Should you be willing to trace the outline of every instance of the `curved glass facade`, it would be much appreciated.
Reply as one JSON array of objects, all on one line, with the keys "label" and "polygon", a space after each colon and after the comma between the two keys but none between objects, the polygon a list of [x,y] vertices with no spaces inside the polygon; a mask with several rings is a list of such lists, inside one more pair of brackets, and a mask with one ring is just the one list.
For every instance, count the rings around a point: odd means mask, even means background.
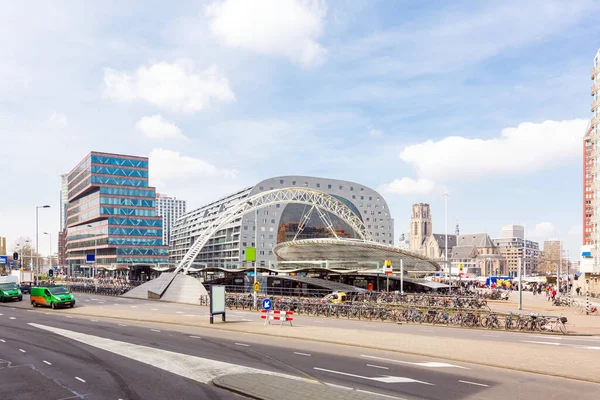
[{"label": "curved glass facade", "polygon": [[[277,232],[277,243],[293,240],[304,217],[312,207],[300,204],[288,204],[282,212],[279,226]],[[320,216],[318,210],[313,210],[308,221],[302,230],[295,239],[325,238],[335,237]],[[351,227],[338,217],[327,212],[324,212],[331,222],[333,227],[338,237],[349,238],[356,238],[357,236]],[[352,205],[352,209],[360,217],[358,210]],[[342,201],[346,200],[338,196],[334,196]]]}]

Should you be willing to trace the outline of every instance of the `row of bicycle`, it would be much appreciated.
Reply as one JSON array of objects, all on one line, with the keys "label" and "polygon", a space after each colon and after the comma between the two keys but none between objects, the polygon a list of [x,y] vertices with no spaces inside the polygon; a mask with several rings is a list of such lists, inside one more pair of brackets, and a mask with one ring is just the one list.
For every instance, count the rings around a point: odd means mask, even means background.
[{"label": "row of bicycle", "polygon": [[[385,304],[372,304],[366,303],[342,304],[320,303],[308,301],[284,301],[273,299],[273,307],[282,311],[292,311],[298,315],[317,316],[365,320],[375,320],[397,323],[427,323],[437,325],[457,326],[472,328],[499,329],[525,331],[553,332],[567,333],[566,318],[512,313],[504,314],[487,311],[455,309],[432,307],[402,306],[393,306]],[[229,309],[239,309],[254,310],[254,301],[252,297],[227,296],[226,305]],[[260,309],[261,298],[257,303]]]},{"label": "row of bicycle", "polygon": [[130,290],[134,288],[134,286],[124,284],[114,285],[95,285],[92,283],[88,284],[76,283],[65,282],[65,284],[72,292],[76,292],[90,294],[113,296],[119,296],[124,294]]}]

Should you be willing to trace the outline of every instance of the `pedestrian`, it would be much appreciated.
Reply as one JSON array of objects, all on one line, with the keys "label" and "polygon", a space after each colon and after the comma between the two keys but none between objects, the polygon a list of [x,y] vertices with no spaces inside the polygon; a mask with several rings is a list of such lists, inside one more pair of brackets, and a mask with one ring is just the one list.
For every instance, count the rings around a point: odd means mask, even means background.
[{"label": "pedestrian", "polygon": [[579,296],[580,295],[580,291],[581,289],[582,288],[578,287],[577,286],[576,291],[577,296]]}]

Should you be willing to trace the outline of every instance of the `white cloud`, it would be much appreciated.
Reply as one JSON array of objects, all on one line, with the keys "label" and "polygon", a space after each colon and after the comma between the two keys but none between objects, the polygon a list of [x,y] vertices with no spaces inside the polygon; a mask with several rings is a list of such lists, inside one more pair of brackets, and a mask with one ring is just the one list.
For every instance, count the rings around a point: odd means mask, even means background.
[{"label": "white cloud", "polygon": [[171,139],[186,138],[182,133],[181,129],[174,124],[163,118],[160,114],[157,114],[152,116],[145,116],[138,121],[135,126],[137,130],[146,136],[152,139]]},{"label": "white cloud", "polygon": [[151,174],[152,184],[158,186],[168,181],[182,180],[190,183],[190,179],[208,177],[234,177],[238,172],[231,169],[222,169],[201,159],[182,155],[178,152],[155,147],[151,152],[149,156],[149,161]]},{"label": "white cloud", "polygon": [[525,233],[528,239],[530,238],[540,240],[540,241],[549,240],[558,237],[558,230],[554,224],[550,222],[543,222],[535,225],[534,229],[527,231],[527,229]]},{"label": "white cloud", "polygon": [[423,195],[432,193],[436,189],[437,185],[431,180],[421,178],[416,181],[410,178],[405,177],[400,179],[396,179],[390,183],[382,185],[379,190],[384,193],[403,195]]},{"label": "white cloud", "polygon": [[582,138],[589,120],[577,119],[562,121],[546,121],[542,123],[523,123],[516,127],[503,129],[499,138],[487,139],[475,139],[452,136],[436,142],[431,140],[404,148],[399,155],[401,159],[415,168],[419,176],[435,180],[465,180],[489,176],[532,173],[549,166],[554,167],[570,160],[581,157]]},{"label": "white cloud", "polygon": [[371,129],[368,131],[368,135],[372,137],[378,137],[383,135],[383,132],[380,130],[375,129]]},{"label": "white cloud", "polygon": [[235,96],[230,87],[228,80],[213,66],[202,71],[196,71],[190,62],[183,60],[175,63],[158,62],[148,66],[143,65],[132,74],[125,71],[119,71],[109,68],[104,69],[105,96],[118,101],[129,102],[140,100],[162,108],[177,112],[191,113],[203,110],[213,102],[231,102],[235,100]]},{"label": "white cloud", "polygon": [[56,112],[53,112],[49,119],[50,123],[60,127],[68,127],[68,120],[65,114],[60,113]]},{"label": "white cloud", "polygon": [[261,54],[272,54],[281,55],[306,66],[322,63],[327,51],[317,41],[323,30],[323,22],[326,12],[324,4],[320,1],[276,0],[226,0],[215,1],[205,8],[205,14],[210,20],[210,28],[214,35],[218,37],[231,47],[244,49]]}]

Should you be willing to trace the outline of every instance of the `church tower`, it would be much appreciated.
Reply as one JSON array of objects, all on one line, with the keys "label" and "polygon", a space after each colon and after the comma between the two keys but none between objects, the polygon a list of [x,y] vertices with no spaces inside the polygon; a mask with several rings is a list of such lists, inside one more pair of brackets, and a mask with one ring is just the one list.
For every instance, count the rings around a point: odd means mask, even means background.
[{"label": "church tower", "polygon": [[432,234],[432,221],[429,204],[420,203],[418,204],[413,204],[410,226],[410,242],[409,246],[411,251],[421,251],[424,240]]}]

